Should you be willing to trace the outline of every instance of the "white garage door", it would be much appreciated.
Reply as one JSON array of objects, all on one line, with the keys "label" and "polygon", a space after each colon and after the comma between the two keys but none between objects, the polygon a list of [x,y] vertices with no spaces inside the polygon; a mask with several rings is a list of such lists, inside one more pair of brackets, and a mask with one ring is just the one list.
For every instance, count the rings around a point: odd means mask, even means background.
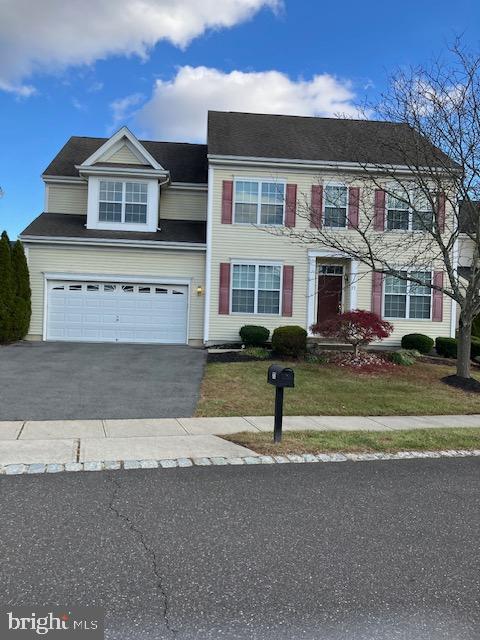
[{"label": "white garage door", "polygon": [[69,341],[185,344],[187,339],[188,286],[102,282],[52,281],[48,283],[47,322],[47,340],[60,340]]}]

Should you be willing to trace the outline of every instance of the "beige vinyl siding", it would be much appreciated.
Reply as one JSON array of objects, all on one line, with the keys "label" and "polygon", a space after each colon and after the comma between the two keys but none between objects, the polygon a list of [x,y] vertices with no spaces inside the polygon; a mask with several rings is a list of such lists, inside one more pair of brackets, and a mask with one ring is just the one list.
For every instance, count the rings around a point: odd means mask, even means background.
[{"label": "beige vinyl siding", "polygon": [[206,220],[207,214],[207,191],[184,189],[180,189],[173,187],[168,187],[161,190],[159,205],[159,215],[160,219],[169,219],[192,220],[202,221]]},{"label": "beige vinyl siding", "polygon": [[[356,182],[334,173],[319,175],[318,171],[310,170],[299,171],[258,168],[214,167],[214,178],[212,236],[211,289],[209,333],[208,339],[210,343],[237,340],[240,327],[245,324],[261,324],[272,330],[279,326],[296,324],[308,329],[308,251],[326,248],[314,243],[310,244],[295,243],[287,237],[274,236],[265,229],[257,228],[251,225],[221,224],[222,180],[233,180],[237,177],[253,178],[263,178],[269,181],[283,181],[297,185],[297,213],[296,228],[307,227],[306,207],[310,202],[312,184],[343,181],[347,186],[354,186]],[[289,317],[253,314],[218,315],[219,293],[219,263],[243,260],[260,262],[265,261],[277,261],[283,264],[294,265],[293,316]],[[443,319],[442,323],[425,320],[403,320],[393,322],[395,329],[393,335],[383,344],[398,345],[404,333],[421,332],[433,336],[450,336],[450,324],[451,302],[445,296],[443,308]],[[372,273],[364,273],[358,278],[357,293],[357,307],[370,310]],[[355,242],[355,231],[339,230],[338,234],[344,234]],[[344,308],[350,307],[348,294],[344,296]],[[402,252],[407,262],[409,250],[407,246]],[[373,206],[373,190],[371,205],[361,201],[360,210],[364,206]],[[399,234],[399,242],[403,241]]]},{"label": "beige vinyl siding", "polygon": [[190,293],[189,340],[198,341],[203,338],[203,312],[204,296],[197,296],[197,287],[205,287],[205,255],[203,251],[170,251],[155,249],[139,249],[99,247],[84,247],[49,245],[39,245],[25,243],[28,248],[28,259],[32,291],[32,317],[29,335],[37,337],[43,334],[44,298],[44,272],[70,273],[75,280],[75,274],[86,273],[98,273],[99,281],[108,280],[108,275],[123,276],[137,276],[140,284],[143,276],[160,278],[165,277],[192,278]]},{"label": "beige vinyl siding", "polygon": [[105,157],[100,159],[99,162],[110,162],[122,164],[135,164],[142,165],[144,164],[130,148],[126,143],[121,148],[116,151],[113,155]]},{"label": "beige vinyl siding", "polygon": [[45,211],[55,213],[87,215],[87,202],[88,190],[87,183],[81,184],[64,184],[50,183],[46,185],[47,193],[47,207]]}]

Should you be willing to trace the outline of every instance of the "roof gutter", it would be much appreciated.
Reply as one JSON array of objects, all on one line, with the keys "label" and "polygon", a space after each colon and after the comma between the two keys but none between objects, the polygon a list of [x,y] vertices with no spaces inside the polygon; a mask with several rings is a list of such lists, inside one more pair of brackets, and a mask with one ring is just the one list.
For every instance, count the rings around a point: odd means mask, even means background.
[{"label": "roof gutter", "polygon": [[90,238],[68,237],[40,236],[22,235],[18,237],[24,242],[39,244],[56,244],[86,246],[108,246],[134,248],[147,248],[169,250],[202,251],[206,251],[206,243],[200,243],[163,241],[156,241],[144,240],[134,241],[126,239]]},{"label": "roof gutter", "polygon": [[[412,174],[412,169],[406,165],[361,163],[357,162],[343,162],[321,161],[298,159],[272,158],[211,154],[206,156],[211,164],[234,165],[259,166],[272,167],[272,166],[299,169],[311,169],[315,170],[320,168],[328,170],[341,170],[361,172],[367,171],[372,172],[393,172]],[[432,171],[432,167],[418,167],[417,170],[424,172]],[[438,171],[442,172],[442,167],[438,167]]]}]

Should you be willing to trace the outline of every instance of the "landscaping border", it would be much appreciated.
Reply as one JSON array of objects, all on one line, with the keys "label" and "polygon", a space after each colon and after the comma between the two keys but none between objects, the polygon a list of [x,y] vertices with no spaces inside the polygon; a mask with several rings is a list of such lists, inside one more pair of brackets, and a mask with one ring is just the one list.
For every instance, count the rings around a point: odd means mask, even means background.
[{"label": "landscaping border", "polygon": [[390,454],[386,453],[354,453],[312,454],[260,455],[230,458],[220,457],[185,458],[150,460],[142,460],[74,462],[63,464],[13,464],[0,466],[0,475],[32,475],[48,473],[91,471],[107,471],[143,469],[159,469],[184,468],[212,466],[233,466],[266,464],[355,462],[420,459],[480,457],[480,450],[444,450],[442,451],[402,451]]}]

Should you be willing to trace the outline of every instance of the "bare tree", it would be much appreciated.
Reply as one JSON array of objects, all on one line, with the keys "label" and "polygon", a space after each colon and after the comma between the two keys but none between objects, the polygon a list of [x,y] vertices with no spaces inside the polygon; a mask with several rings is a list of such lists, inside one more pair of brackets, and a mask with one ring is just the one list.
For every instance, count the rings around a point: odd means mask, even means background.
[{"label": "bare tree", "polygon": [[[357,161],[358,175],[351,174],[351,184],[356,186],[349,197],[358,198],[356,216],[348,215],[348,234],[325,224],[317,205],[309,195],[300,198],[297,214],[307,219],[308,225],[281,229],[280,233],[288,236],[295,242],[327,247],[363,264],[365,269],[409,283],[409,287],[419,291],[440,292],[455,301],[459,308],[457,375],[462,378],[470,378],[470,350],[472,321],[480,311],[480,221],[477,202],[480,198],[480,56],[467,53],[458,41],[450,49],[449,62],[435,61],[427,68],[416,68],[400,72],[392,78],[389,89],[375,109],[378,117],[392,123],[388,134],[378,141],[377,153],[366,159],[364,154]],[[459,232],[465,233],[473,249],[471,270],[460,277],[457,266]],[[386,210],[384,198],[389,202],[387,222],[385,228],[379,221],[378,209]],[[390,161],[384,162],[378,152],[379,147]],[[329,202],[334,212],[336,203]]]}]

